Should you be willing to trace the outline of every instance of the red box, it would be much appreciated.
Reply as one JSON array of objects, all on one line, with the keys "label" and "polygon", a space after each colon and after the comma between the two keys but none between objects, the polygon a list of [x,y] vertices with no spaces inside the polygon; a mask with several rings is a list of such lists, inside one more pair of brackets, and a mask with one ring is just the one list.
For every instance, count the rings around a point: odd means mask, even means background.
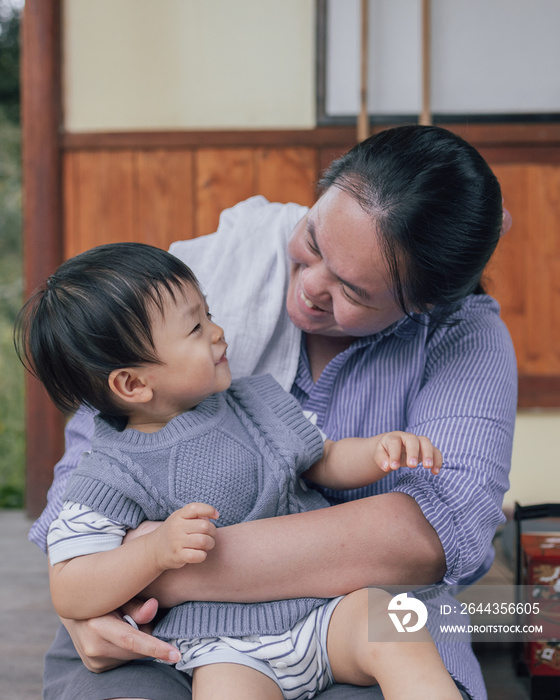
[{"label": "red box", "polygon": [[521,537],[522,559],[522,576],[521,585],[530,587],[531,602],[539,602],[540,613],[524,620],[525,624],[538,624],[543,626],[543,634],[541,639],[525,642],[524,655],[525,663],[530,674],[540,676],[560,676],[560,532],[539,533],[524,533]]}]

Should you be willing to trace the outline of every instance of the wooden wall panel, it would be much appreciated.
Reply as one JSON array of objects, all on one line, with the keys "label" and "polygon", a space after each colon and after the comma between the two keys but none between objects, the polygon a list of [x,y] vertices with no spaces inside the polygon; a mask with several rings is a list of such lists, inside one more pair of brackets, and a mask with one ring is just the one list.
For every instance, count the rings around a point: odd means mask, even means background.
[{"label": "wooden wall panel", "polygon": [[136,213],[137,230],[135,234],[136,240],[167,249],[173,241],[194,238],[193,163],[193,155],[190,151],[182,149],[177,151],[159,150],[139,151],[136,156],[136,175],[137,189],[134,194],[134,206]]},{"label": "wooden wall panel", "polygon": [[502,315],[514,339],[520,374],[535,376],[560,375],[560,334],[558,328],[560,320],[560,282],[557,277],[560,257],[560,238],[558,232],[560,217],[560,207],[557,194],[560,190],[560,166],[547,164],[509,164],[493,166],[502,186],[506,204],[513,217],[513,227],[502,240],[488,270],[489,290],[502,305]]},{"label": "wooden wall panel", "polygon": [[117,240],[136,240],[167,248],[171,242],[207,234],[217,229],[220,212],[253,194],[261,194],[273,201],[287,202],[294,201],[311,206],[315,199],[315,185],[317,170],[317,150],[312,148],[219,148],[170,151],[166,149],[88,151],[69,151],[64,158],[64,220],[65,258],[95,245]]},{"label": "wooden wall panel", "polygon": [[66,193],[75,210],[72,219],[75,228],[72,232],[66,231],[64,238],[64,253],[66,258],[94,246],[110,242],[136,240],[137,229],[134,202],[135,178],[134,153],[130,151],[96,152],[85,151],[74,156],[71,167],[71,174],[74,179],[71,194],[66,187]]},{"label": "wooden wall panel", "polygon": [[315,189],[315,182],[317,177],[318,161],[316,148],[260,148],[255,151],[255,192],[261,194],[271,201],[288,202],[295,202],[308,206],[312,206],[316,198]]},{"label": "wooden wall panel", "polygon": [[79,153],[74,152],[65,154],[62,163],[62,172],[63,228],[63,254],[65,259],[77,252],[84,250],[80,234],[79,217],[80,205],[79,198],[80,188],[77,186],[79,181]]},{"label": "wooden wall panel", "polygon": [[485,286],[488,292],[498,300],[501,306],[501,314],[515,340],[515,346],[518,362],[523,365],[522,360],[526,355],[526,320],[527,316],[526,269],[526,256],[525,247],[529,230],[525,204],[527,196],[526,166],[517,164],[494,166],[493,169],[500,182],[506,205],[512,215],[514,223],[511,229],[501,241],[485,273]]},{"label": "wooden wall panel", "polygon": [[255,194],[254,177],[253,150],[247,148],[233,149],[201,149],[195,152],[195,235],[200,236],[216,231],[221,211]]}]

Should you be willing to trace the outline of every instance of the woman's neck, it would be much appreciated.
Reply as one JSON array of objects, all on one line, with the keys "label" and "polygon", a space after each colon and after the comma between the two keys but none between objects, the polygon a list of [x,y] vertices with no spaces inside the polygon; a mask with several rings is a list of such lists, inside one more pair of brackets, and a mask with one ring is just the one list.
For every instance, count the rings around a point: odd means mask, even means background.
[{"label": "woman's neck", "polygon": [[334,357],[348,348],[355,340],[355,338],[349,337],[335,337],[310,334],[305,335],[306,348],[313,380],[316,383],[325,368]]}]

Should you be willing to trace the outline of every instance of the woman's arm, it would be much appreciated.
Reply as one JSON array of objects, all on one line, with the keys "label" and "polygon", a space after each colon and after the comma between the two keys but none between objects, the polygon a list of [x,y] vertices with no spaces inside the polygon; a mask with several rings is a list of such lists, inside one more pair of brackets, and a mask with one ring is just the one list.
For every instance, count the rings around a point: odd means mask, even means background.
[{"label": "woman's arm", "polygon": [[215,537],[215,549],[202,565],[166,572],[144,591],[145,595],[156,597],[162,606],[170,607],[186,600],[223,600],[237,602],[252,602],[306,596],[334,597],[370,585],[397,584],[423,585],[440,581],[446,569],[442,546],[437,535],[412,497],[398,493],[388,493],[315,511],[244,523],[217,529]]}]

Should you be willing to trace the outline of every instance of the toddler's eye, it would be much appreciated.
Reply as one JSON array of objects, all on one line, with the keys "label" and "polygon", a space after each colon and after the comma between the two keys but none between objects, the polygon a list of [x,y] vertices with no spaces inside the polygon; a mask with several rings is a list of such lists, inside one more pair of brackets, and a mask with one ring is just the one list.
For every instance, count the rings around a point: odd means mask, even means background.
[{"label": "toddler's eye", "polygon": [[207,319],[211,321],[213,317],[211,313],[208,310],[207,315]]},{"label": "toddler's eye", "polygon": [[192,329],[191,333],[197,333],[201,331],[201,326],[202,325],[198,324]]}]

